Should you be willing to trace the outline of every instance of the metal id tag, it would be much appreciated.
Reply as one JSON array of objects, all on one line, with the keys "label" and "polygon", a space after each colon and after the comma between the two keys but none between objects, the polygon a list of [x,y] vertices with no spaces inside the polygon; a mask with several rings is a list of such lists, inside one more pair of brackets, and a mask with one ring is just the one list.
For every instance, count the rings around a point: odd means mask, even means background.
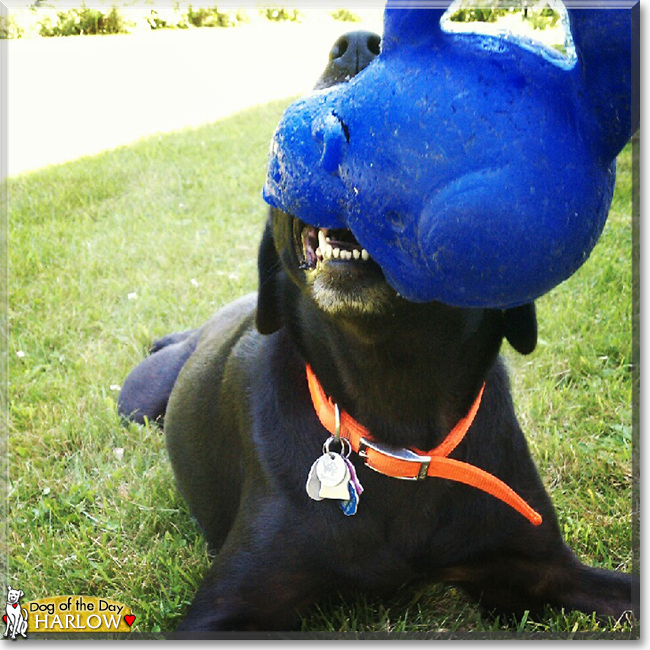
[{"label": "metal id tag", "polygon": [[339,500],[348,498],[348,486],[350,482],[350,475],[347,466],[345,466],[345,472],[341,481],[335,485],[328,485],[321,482],[321,486],[319,492],[319,496],[323,498],[334,499]]},{"label": "metal id tag", "polygon": [[[348,459],[351,449],[349,441],[337,436],[332,436],[323,444],[323,454],[312,464],[306,483],[306,490],[309,497],[315,500],[332,499],[346,502],[350,500],[350,486],[352,481],[354,493],[358,496],[362,490],[355,473],[354,467]],[[340,451],[331,451],[330,447],[335,443],[340,447]]]},{"label": "metal id tag", "polygon": [[331,499],[348,499],[348,490],[347,486],[351,478],[348,467],[343,457],[334,452],[326,452],[314,462],[309,473],[306,485],[307,494],[314,500]]},{"label": "metal id tag", "polygon": [[342,456],[334,452],[325,452],[316,462],[316,473],[321,483],[326,486],[331,487],[338,485],[343,481],[348,471],[347,466]]},{"label": "metal id tag", "polygon": [[317,476],[316,471],[316,467],[318,463],[318,460],[312,464],[308,477],[306,485],[306,489],[307,493],[311,499],[318,501],[322,500],[323,498],[319,496],[320,487],[321,485],[320,481]]}]

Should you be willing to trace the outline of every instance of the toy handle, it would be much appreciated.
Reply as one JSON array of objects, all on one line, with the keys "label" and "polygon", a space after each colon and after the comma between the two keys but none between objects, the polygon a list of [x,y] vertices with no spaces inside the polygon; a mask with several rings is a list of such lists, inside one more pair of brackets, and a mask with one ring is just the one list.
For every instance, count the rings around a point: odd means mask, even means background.
[{"label": "toy handle", "polygon": [[595,152],[606,162],[613,160],[639,126],[639,74],[640,46],[637,38],[631,35],[640,33],[636,27],[640,19],[640,3],[633,6],[629,2],[626,7],[616,8],[593,9],[567,8],[570,20],[571,31],[578,59],[575,74],[580,76],[578,87],[585,89],[587,102],[593,109],[589,127],[592,138],[596,145]]},{"label": "toy handle", "polygon": [[[426,9],[422,8],[422,2],[399,2],[388,0],[384,13],[384,33],[382,39],[382,55],[390,54],[394,49],[398,49],[405,43],[416,46],[419,40],[426,40],[430,45],[437,35],[442,37],[443,33],[440,22],[443,15],[452,3],[448,0],[430,3],[426,3]],[[419,8],[409,8],[409,4],[412,4]]]}]

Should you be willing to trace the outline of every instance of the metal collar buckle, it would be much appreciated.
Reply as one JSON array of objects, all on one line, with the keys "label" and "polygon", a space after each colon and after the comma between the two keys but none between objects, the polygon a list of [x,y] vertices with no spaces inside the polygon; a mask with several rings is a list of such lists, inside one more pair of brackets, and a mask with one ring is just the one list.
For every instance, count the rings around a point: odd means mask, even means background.
[{"label": "metal collar buckle", "polygon": [[[430,456],[416,454],[416,453],[404,448],[397,448],[386,445],[361,437],[359,443],[358,455],[363,458],[368,459],[368,455],[367,450],[370,449],[378,453],[393,459],[421,464],[417,475],[413,477],[389,475],[404,480],[421,480],[426,478],[431,460]],[[370,465],[366,459],[365,465],[374,470],[384,473]]]}]

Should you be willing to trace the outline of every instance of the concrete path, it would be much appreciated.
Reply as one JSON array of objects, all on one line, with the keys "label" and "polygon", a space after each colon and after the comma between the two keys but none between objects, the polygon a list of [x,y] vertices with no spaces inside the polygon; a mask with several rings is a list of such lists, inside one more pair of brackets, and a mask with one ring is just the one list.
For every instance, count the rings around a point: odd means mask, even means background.
[{"label": "concrete path", "polygon": [[[365,23],[338,22],[326,17],[300,23],[275,23],[264,21],[232,28],[207,28],[187,30],[163,30],[127,35],[21,39],[7,41],[8,174],[14,175],[133,142],[142,137],[212,122],[248,107],[308,92],[327,63],[329,50],[338,36],[348,31],[359,29],[382,30],[382,1],[364,10]],[[508,16],[497,25],[481,28],[509,28],[518,31],[523,29],[520,17]],[[530,36],[547,40],[559,38],[551,30],[528,32]]]},{"label": "concrete path", "polygon": [[222,29],[162,30],[144,34],[8,40],[8,171],[11,176],[132,142],[142,137],[212,122],[248,107],[307,92],[325,66],[330,48],[338,36],[353,29],[368,28],[380,29],[380,22],[369,25],[329,20],[311,24],[266,23]]}]

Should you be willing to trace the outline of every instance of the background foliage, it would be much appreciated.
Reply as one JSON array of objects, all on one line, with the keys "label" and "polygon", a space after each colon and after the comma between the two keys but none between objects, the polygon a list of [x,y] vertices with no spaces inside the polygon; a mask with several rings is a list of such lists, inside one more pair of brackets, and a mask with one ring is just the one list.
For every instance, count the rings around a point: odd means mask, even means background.
[{"label": "background foliage", "polygon": [[[67,36],[83,34],[114,34],[167,28],[184,29],[195,27],[231,27],[260,20],[301,22],[305,15],[304,11],[292,7],[274,6],[247,6],[226,8],[220,5],[193,4],[185,0],[175,0],[169,4],[161,3],[157,6],[105,3],[86,6],[83,2],[79,8],[71,8],[51,2],[36,2],[29,7],[12,10],[7,18],[0,21],[0,35],[4,38],[20,38],[34,36]],[[346,14],[344,10],[333,9],[329,13],[338,20],[354,20],[355,14]]]},{"label": "background foliage", "polygon": [[529,21],[535,29],[542,29],[555,26],[560,18],[560,14],[551,6],[543,0],[532,2],[523,1],[519,2],[504,0],[489,0],[485,2],[478,3],[474,0],[461,0],[459,8],[452,14],[451,21],[470,22],[476,21],[494,23],[500,18],[510,14],[520,14],[522,20]]},{"label": "background foliage", "polygon": [[[87,6],[82,2],[80,7],[72,8],[57,4],[55,0],[37,0],[30,6],[11,10],[8,16],[0,18],[0,38],[20,38],[38,36],[46,37],[97,34],[113,34],[167,28],[187,29],[193,27],[231,27],[260,20],[301,22],[310,11],[308,3],[299,4],[299,8],[292,6],[246,6],[226,8],[218,5],[204,5],[196,6],[186,0],[175,0],[166,6],[153,6],[115,3],[108,1]],[[537,3],[532,7],[527,7],[525,3],[490,0],[476,7],[475,0],[464,0],[450,19],[461,22],[481,21],[491,23],[508,14],[517,15],[537,29],[555,26],[560,15],[543,1]],[[359,10],[334,6],[328,13],[334,20],[356,22],[360,21]]]}]

